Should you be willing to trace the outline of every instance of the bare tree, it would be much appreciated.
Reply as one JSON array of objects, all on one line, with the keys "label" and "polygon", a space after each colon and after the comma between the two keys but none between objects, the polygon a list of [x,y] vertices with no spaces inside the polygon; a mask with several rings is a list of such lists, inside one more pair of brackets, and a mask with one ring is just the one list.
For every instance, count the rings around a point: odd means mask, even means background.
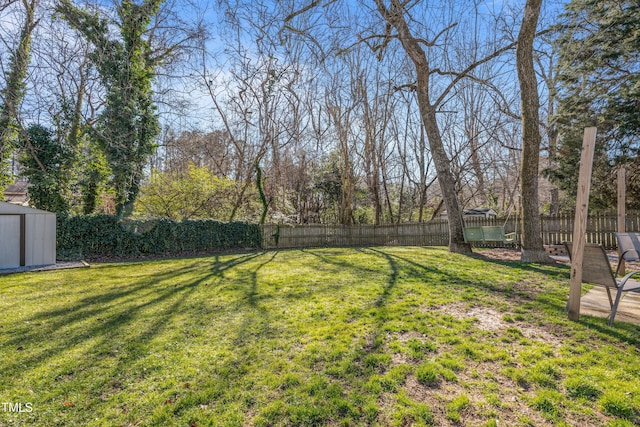
[{"label": "bare tree", "polygon": [[[338,87],[334,87],[333,90],[327,91],[326,97],[327,111],[332,126],[335,130],[335,136],[337,144],[338,167],[339,181],[340,179],[338,213],[339,223],[345,225],[352,224],[354,220],[353,216],[355,191],[356,187],[353,155],[354,151],[351,135],[351,124],[356,106],[353,102],[349,102],[341,97]],[[340,81],[336,79],[336,85],[340,85]]]},{"label": "bare tree", "polygon": [[[246,192],[248,183],[255,182],[265,217],[267,211],[272,212],[278,221],[299,217],[294,208],[297,203],[292,190],[304,184],[295,182],[297,178],[305,180],[304,174],[292,173],[291,169],[306,151],[302,144],[302,135],[308,126],[309,114],[301,97],[307,95],[300,88],[301,81],[312,76],[302,67],[303,63],[295,46],[288,47],[277,44],[277,28],[272,25],[274,17],[258,4],[242,4],[226,5],[226,19],[223,25],[229,30],[225,36],[227,47],[223,55],[216,59],[203,45],[203,69],[201,75],[214,106],[217,121],[221,123],[228,135],[235,151],[236,165],[235,179],[238,186],[238,204]],[[211,73],[211,64],[226,72]],[[251,44],[244,43],[246,34],[250,34]],[[260,175],[260,179],[252,179],[256,175]]]},{"label": "bare tree", "polygon": [[[456,192],[454,180],[449,167],[450,162],[443,144],[436,116],[437,103],[431,101],[430,86],[431,65],[422,46],[421,40],[413,35],[405,18],[407,11],[404,4],[396,0],[391,0],[389,7],[381,0],[376,0],[377,10],[387,23],[386,44],[392,38],[391,27],[395,28],[397,34],[393,37],[398,39],[409,57],[414,64],[417,78],[416,87],[419,109],[429,142],[441,190],[448,210],[450,235],[449,248],[451,252],[470,253],[471,247],[464,241],[462,216]],[[428,45],[436,41],[435,40],[425,43]]]}]

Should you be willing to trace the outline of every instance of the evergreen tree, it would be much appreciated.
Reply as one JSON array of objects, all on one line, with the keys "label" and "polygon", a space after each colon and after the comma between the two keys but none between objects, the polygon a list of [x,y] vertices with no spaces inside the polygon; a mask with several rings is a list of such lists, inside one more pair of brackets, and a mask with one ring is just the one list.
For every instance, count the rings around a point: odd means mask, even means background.
[{"label": "evergreen tree", "polygon": [[640,3],[636,0],[572,0],[566,7],[556,41],[559,53],[558,72],[558,107],[556,119],[561,137],[557,168],[548,171],[550,178],[573,198],[576,193],[580,153],[584,128],[590,126],[597,126],[598,134],[592,182],[591,204],[597,208],[609,208],[615,206],[615,174],[617,165],[627,165],[630,208],[640,209],[640,168],[638,157],[640,146],[640,44]]}]

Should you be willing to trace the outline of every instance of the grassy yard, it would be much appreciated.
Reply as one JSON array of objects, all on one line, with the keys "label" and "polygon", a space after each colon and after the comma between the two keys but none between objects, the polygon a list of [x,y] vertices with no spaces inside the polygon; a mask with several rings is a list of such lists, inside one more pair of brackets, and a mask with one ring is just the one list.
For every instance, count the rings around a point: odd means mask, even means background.
[{"label": "grassy yard", "polygon": [[[580,324],[568,321],[563,311],[568,291],[568,268],[493,261],[451,254],[440,248],[385,248],[291,250],[156,261],[97,265],[88,269],[0,276],[0,426],[270,426],[441,425],[514,426],[522,425],[631,426],[640,423],[640,327],[622,323],[608,328],[605,319],[582,317]],[[7,403],[22,404],[23,413],[11,411]]]}]

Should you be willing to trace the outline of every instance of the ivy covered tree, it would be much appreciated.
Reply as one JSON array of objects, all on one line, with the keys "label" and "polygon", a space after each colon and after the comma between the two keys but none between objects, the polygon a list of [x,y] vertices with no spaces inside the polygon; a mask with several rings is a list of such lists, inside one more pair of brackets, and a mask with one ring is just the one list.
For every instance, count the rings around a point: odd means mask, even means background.
[{"label": "ivy covered tree", "polygon": [[35,10],[38,4],[38,0],[21,0],[25,15],[20,34],[18,44],[11,54],[7,72],[5,76],[5,85],[0,92],[0,189],[4,187],[11,182],[10,159],[16,147],[19,132],[25,145],[30,143],[24,131],[19,125],[18,109],[25,95],[25,82],[29,65],[32,36],[33,31],[38,22],[35,16]]},{"label": "ivy covered tree", "polygon": [[[76,157],[74,148],[69,146],[64,140],[58,140],[52,131],[40,125],[32,125],[26,131],[26,136],[20,139],[21,156],[20,161],[23,167],[22,176],[26,177],[31,185],[29,189],[30,204],[34,207],[62,214],[67,214],[71,204],[71,187],[74,180],[72,173]],[[27,148],[27,137],[30,147]]]},{"label": "ivy covered tree", "polygon": [[550,177],[574,199],[576,192],[580,153],[584,128],[590,126],[597,126],[598,132],[590,203],[597,208],[612,208],[615,204],[615,177],[617,166],[624,164],[627,168],[629,204],[631,208],[640,209],[640,165],[638,159],[640,147],[640,45],[640,4],[634,0],[572,0],[566,7],[556,41],[559,54],[557,74],[558,78],[558,106],[556,118],[561,137],[557,167],[549,172]]},{"label": "ivy covered tree", "polygon": [[78,181],[77,185],[81,196],[82,213],[86,215],[94,213],[100,204],[101,195],[107,191],[106,184],[110,173],[110,169],[106,159],[104,153],[95,142],[87,138],[83,138],[78,147],[78,151],[81,155],[83,160],[83,167],[79,171]]},{"label": "ivy covered tree", "polygon": [[[111,170],[111,184],[115,192],[116,214],[120,218],[130,211],[139,192],[144,168],[155,149],[155,139],[160,131],[156,109],[153,100],[152,83],[155,75],[154,70],[160,61],[154,54],[146,33],[152,19],[158,12],[163,0],[143,0],[140,4],[124,0],[117,8],[117,22],[111,22],[98,14],[77,8],[68,0],[62,0],[56,9],[72,27],[83,35],[93,48],[90,58],[98,71],[101,82],[106,91],[106,104],[90,134],[102,149]],[[112,29],[113,24],[120,33],[114,36]]]}]

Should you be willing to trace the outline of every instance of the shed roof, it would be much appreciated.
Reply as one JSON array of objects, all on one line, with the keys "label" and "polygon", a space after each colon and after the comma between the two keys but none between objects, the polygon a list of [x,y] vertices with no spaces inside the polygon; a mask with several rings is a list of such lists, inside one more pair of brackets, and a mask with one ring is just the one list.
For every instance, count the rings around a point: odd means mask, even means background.
[{"label": "shed roof", "polygon": [[7,186],[7,187],[4,191],[4,200],[11,203],[26,206],[28,206],[28,202],[29,198],[28,193],[28,189],[33,185],[25,181],[17,181]]},{"label": "shed roof", "polygon": [[46,211],[14,204],[0,201],[0,214],[53,214],[53,213]]},{"label": "shed roof", "polygon": [[8,185],[4,191],[5,196],[6,195],[25,194],[28,192],[28,188],[32,186],[32,185],[25,181],[17,181],[13,183]]}]

